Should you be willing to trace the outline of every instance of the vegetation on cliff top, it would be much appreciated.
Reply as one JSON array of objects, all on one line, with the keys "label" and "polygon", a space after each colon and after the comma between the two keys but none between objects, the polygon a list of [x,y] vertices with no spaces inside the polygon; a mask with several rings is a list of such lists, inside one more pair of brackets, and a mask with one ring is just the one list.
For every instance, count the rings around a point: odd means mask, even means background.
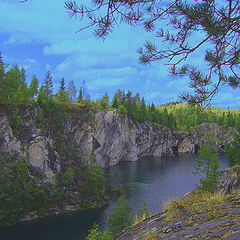
[{"label": "vegetation on cliff top", "polygon": [[[139,93],[134,94],[130,91],[126,92],[119,89],[114,95],[111,102],[107,93],[105,93],[102,98],[92,101],[87,93],[86,87],[84,85],[77,91],[74,81],[70,81],[67,86],[64,78],[61,79],[58,91],[54,95],[53,81],[53,77],[50,71],[47,72],[41,86],[39,86],[39,81],[34,75],[28,87],[26,81],[26,73],[24,68],[19,69],[17,65],[7,70],[1,58],[0,65],[1,69],[0,80],[0,103],[7,104],[12,104],[14,107],[11,122],[17,133],[21,126],[21,120],[19,117],[19,104],[32,104],[36,102],[40,105],[42,109],[39,115],[39,119],[43,119],[44,115],[52,119],[52,123],[56,124],[58,128],[61,128],[61,121],[64,116],[64,112],[68,109],[79,106],[87,106],[89,115],[95,108],[108,109],[118,109],[119,112],[124,114],[126,113],[132,118],[134,122],[140,122],[149,121],[168,126],[177,131],[184,130],[188,130],[197,126],[202,123],[217,123],[222,126],[226,127],[230,126],[240,128],[240,110],[227,110],[211,108],[211,106],[207,109],[202,106],[196,105],[187,105],[179,102],[166,104],[156,107],[154,103],[147,105],[143,97],[142,99]],[[40,127],[44,128],[43,123]]]}]

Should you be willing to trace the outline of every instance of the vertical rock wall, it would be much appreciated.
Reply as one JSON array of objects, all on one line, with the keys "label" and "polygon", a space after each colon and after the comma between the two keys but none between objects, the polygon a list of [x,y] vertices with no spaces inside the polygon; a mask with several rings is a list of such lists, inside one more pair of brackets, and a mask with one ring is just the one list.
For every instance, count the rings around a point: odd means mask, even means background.
[{"label": "vertical rock wall", "polygon": [[[63,132],[64,138],[69,140],[75,147],[75,160],[87,163],[91,162],[91,155],[95,149],[95,160],[103,167],[113,166],[122,161],[136,161],[140,158],[146,156],[156,156],[169,155],[175,152],[188,152],[195,153],[204,140],[204,138],[209,131],[212,131],[218,145],[219,151],[223,150],[224,145],[230,141],[232,137],[231,132],[234,129],[226,129],[215,124],[203,124],[190,132],[183,132],[175,133],[168,127],[147,122],[135,124],[126,114],[121,114],[116,110],[107,110],[109,111],[97,110],[90,114],[84,113],[81,108],[75,108],[70,110],[63,120]],[[40,110],[37,105],[33,108],[23,107],[19,113],[23,123],[20,133],[15,136],[9,123],[9,114],[3,112],[0,117],[0,153],[15,153],[25,157],[33,171],[42,172],[45,176],[47,181],[52,182],[56,172],[61,170],[67,157],[56,150],[57,141],[56,136],[57,128],[51,129],[50,124],[48,127],[48,132],[44,133],[37,127],[36,120]]]}]

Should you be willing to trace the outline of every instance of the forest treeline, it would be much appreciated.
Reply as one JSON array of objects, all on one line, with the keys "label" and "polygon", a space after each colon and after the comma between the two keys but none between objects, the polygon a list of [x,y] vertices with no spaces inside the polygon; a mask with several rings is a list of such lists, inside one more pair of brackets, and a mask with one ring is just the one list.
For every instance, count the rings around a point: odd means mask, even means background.
[{"label": "forest treeline", "polygon": [[83,84],[77,91],[74,81],[70,81],[67,86],[64,78],[62,78],[56,93],[54,93],[53,81],[53,77],[50,71],[47,72],[41,85],[36,76],[33,76],[29,85],[29,87],[26,82],[26,73],[24,68],[19,69],[17,65],[7,70],[2,58],[0,56],[0,101],[3,103],[18,104],[22,104],[30,102],[36,102],[40,105],[44,103],[45,105],[49,102],[53,103],[80,104],[85,104],[90,105],[95,108],[110,109],[118,109],[119,113],[128,114],[132,118],[134,122],[139,122],[150,121],[159,124],[169,126],[175,131],[188,130],[197,126],[202,123],[217,123],[220,125],[227,127],[231,126],[240,129],[240,110],[227,110],[209,107],[207,110],[202,106],[185,104],[177,102],[174,102],[158,106],[153,103],[149,105],[146,104],[144,97],[141,98],[139,93],[134,94],[130,91],[126,92],[118,89],[111,100],[110,99],[107,93],[106,93],[99,99],[93,101],[87,93],[86,88]]}]

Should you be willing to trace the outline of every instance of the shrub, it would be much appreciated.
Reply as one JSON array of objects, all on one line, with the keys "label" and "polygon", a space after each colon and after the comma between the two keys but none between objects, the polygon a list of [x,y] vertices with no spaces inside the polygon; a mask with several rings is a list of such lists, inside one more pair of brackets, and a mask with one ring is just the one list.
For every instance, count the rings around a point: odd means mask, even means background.
[{"label": "shrub", "polygon": [[14,155],[2,155],[0,158],[0,222],[0,226],[9,226],[15,224],[16,221],[29,211],[36,210],[48,203],[48,195],[45,190],[41,185],[37,185],[33,180],[29,179],[28,174],[28,165],[25,160]]},{"label": "shrub", "polygon": [[93,164],[89,164],[91,165],[88,165],[85,171],[85,177],[88,189],[89,192],[98,200],[104,196],[105,186],[105,181],[103,169],[98,165]]},{"label": "shrub", "polygon": [[115,237],[123,230],[129,226],[133,223],[133,218],[131,214],[130,215],[131,209],[130,204],[126,201],[125,194],[118,199],[117,204],[114,208],[114,212],[110,215],[107,222],[108,222],[108,230],[113,233],[113,237]]}]

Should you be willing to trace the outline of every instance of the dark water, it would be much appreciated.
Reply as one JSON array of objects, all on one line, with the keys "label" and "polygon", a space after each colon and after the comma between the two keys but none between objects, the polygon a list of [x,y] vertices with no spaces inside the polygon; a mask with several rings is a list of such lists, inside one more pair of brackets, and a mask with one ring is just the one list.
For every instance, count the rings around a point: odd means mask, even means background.
[{"label": "dark water", "polygon": [[[195,164],[196,155],[186,154],[176,156],[157,158],[145,158],[138,162],[124,162],[117,166],[106,170],[106,174],[109,181],[113,184],[121,183],[123,186],[123,191],[128,201],[132,206],[134,212],[143,207],[145,201],[152,214],[161,211],[164,202],[177,197],[181,197],[186,193],[194,188],[196,183],[199,183],[199,177],[192,174]],[[83,212],[59,216],[50,217],[26,223],[22,223],[8,229],[0,230],[0,240],[81,240],[85,238],[88,232],[94,222],[98,224],[103,228],[106,227],[107,216],[113,211],[113,207],[116,201],[117,197],[116,195],[109,203],[107,207],[95,210],[87,210]],[[225,156],[221,154],[220,159],[222,168],[227,167],[227,160]]]}]

